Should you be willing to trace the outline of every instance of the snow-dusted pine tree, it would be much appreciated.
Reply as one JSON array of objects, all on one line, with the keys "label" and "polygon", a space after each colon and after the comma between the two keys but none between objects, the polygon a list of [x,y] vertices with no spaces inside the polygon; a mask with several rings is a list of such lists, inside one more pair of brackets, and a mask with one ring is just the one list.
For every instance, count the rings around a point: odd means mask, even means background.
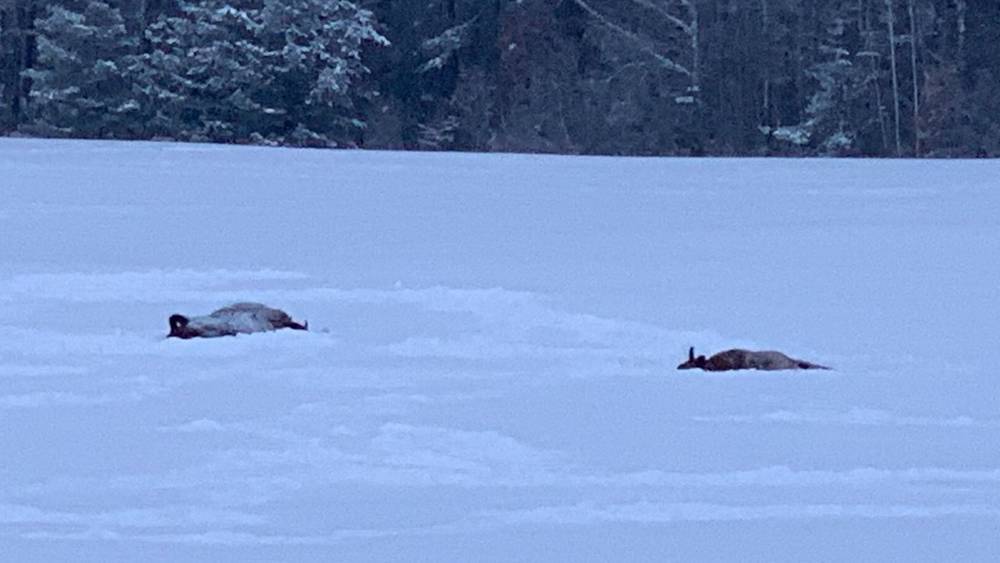
[{"label": "snow-dusted pine tree", "polygon": [[123,62],[137,44],[128,34],[119,10],[102,1],[84,1],[49,7],[46,17],[37,21],[38,39],[38,62],[23,74],[33,81],[28,110],[32,128],[44,133],[72,136],[103,137],[131,137],[136,135],[136,117],[138,105],[132,97],[123,74]]},{"label": "snow-dusted pine tree", "polygon": [[189,139],[233,142],[249,140],[254,133],[271,128],[281,109],[266,107],[257,101],[269,85],[266,69],[274,55],[263,49],[257,40],[260,29],[260,11],[256,2],[232,0],[183,1],[179,2],[179,15],[161,17],[146,29],[145,37],[149,45],[148,52],[134,58],[130,67],[135,89],[143,101],[143,111],[148,115],[155,133]]},{"label": "snow-dusted pine tree", "polygon": [[283,107],[287,116],[286,140],[294,144],[349,144],[365,123],[357,104],[375,94],[375,89],[363,79],[369,71],[362,61],[362,48],[367,43],[387,46],[389,41],[377,31],[372,13],[354,2],[343,0],[265,0],[261,16],[260,38],[268,52],[280,52],[280,58],[267,70],[270,87],[264,97],[269,105]]},{"label": "snow-dusted pine tree", "polygon": [[388,44],[377,31],[372,14],[350,1],[300,0],[183,0],[178,15],[162,17],[146,29],[149,51],[135,58],[130,68],[150,121],[158,134],[200,140],[322,145],[350,144],[364,122],[355,102],[374,93],[361,79],[368,72],[362,61],[363,43]]},{"label": "snow-dusted pine tree", "polygon": [[842,0],[829,3],[817,9],[822,12],[825,25],[817,34],[817,60],[804,70],[812,88],[804,110],[804,121],[794,125],[762,130],[777,140],[804,147],[808,146],[822,154],[831,155],[856,154],[862,136],[866,134],[876,135],[878,124],[872,111],[863,111],[867,92],[866,85],[872,78],[871,71],[867,65],[869,53],[855,49],[860,45],[860,37],[858,4],[849,0]]}]

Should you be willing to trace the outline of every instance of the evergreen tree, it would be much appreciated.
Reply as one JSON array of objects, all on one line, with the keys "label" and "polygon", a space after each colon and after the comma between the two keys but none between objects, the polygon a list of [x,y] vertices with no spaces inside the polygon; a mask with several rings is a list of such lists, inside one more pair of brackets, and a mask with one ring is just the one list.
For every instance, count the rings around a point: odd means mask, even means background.
[{"label": "evergreen tree", "polygon": [[1000,115],[1000,102],[995,94],[1000,85],[1000,81],[988,70],[981,71],[974,87],[969,91],[963,86],[959,70],[953,65],[939,65],[929,70],[924,91],[925,110],[921,117],[921,129],[927,133],[922,141],[929,156],[940,157],[1000,157],[1000,121],[995,116]]},{"label": "evergreen tree", "polygon": [[149,51],[135,58],[130,69],[156,132],[181,138],[233,142],[270,142],[282,144],[352,144],[364,122],[357,103],[373,95],[373,90],[362,79],[368,71],[362,62],[362,46],[368,42],[383,45],[387,42],[376,30],[372,14],[349,1],[291,0],[240,1],[212,0],[196,2],[181,1],[177,15],[163,15],[145,30]]},{"label": "evergreen tree", "polygon": [[497,76],[499,2],[485,2],[481,0],[425,0],[406,2],[382,0],[371,3],[379,21],[383,23],[393,48],[373,53],[373,67],[383,95],[372,116],[373,125],[365,135],[368,142],[399,148],[443,149],[476,147],[485,150],[492,132],[483,130],[483,120],[490,121],[496,97],[483,92],[492,90]]},{"label": "evergreen tree", "polygon": [[14,129],[25,120],[24,105],[30,91],[31,80],[22,73],[33,66],[37,57],[37,41],[35,31],[35,20],[38,15],[44,13],[43,4],[40,0],[0,0],[0,131]]},{"label": "evergreen tree", "polygon": [[372,13],[347,0],[265,0],[258,34],[269,53],[280,53],[265,70],[269,87],[262,99],[271,107],[282,107],[285,118],[282,133],[294,144],[326,144],[330,142],[351,143],[366,125],[359,103],[370,99],[376,92],[364,78],[370,72],[361,59],[365,43],[387,46],[389,41],[377,31]]},{"label": "evergreen tree", "polygon": [[86,1],[64,7],[51,5],[45,18],[38,21],[38,61],[34,68],[24,71],[24,75],[33,81],[29,111],[32,125],[38,130],[54,134],[94,137],[135,137],[138,105],[131,95],[122,71],[123,62],[136,45],[135,39],[127,34],[122,17],[117,9],[102,1]]},{"label": "evergreen tree", "polygon": [[215,0],[195,1],[181,0],[178,15],[164,15],[146,29],[145,37],[149,45],[148,52],[134,58],[130,67],[130,73],[143,100],[143,107],[156,133],[188,139],[233,142],[250,140],[253,134],[271,129],[282,110],[260,104],[261,93],[269,87],[266,67],[278,55],[263,48],[257,40],[261,29],[259,4],[251,1]]},{"label": "evergreen tree", "polygon": [[860,4],[852,0],[825,3],[817,8],[815,49],[811,54],[814,61],[805,68],[806,86],[810,89],[804,111],[803,119],[799,124],[773,129],[761,128],[774,138],[791,145],[808,146],[814,151],[826,155],[858,154],[862,147],[875,146],[879,130],[876,113],[867,111],[866,105],[869,101],[868,83],[875,79],[874,71],[867,63],[873,52],[864,50],[865,40]]},{"label": "evergreen tree", "polygon": [[1000,28],[1000,4],[976,0],[753,0],[537,0],[515,2],[459,0],[0,0],[0,131],[99,137],[165,137],[189,140],[331,146],[631,154],[829,154],[965,156],[997,153],[998,123],[995,96],[1000,70],[994,47]]}]

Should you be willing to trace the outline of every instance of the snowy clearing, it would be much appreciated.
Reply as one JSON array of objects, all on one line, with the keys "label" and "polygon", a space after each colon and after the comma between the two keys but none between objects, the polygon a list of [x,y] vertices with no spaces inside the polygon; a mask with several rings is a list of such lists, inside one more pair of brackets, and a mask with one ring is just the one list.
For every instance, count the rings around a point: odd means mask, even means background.
[{"label": "snowy clearing", "polygon": [[[585,561],[994,561],[1000,550],[1000,401],[996,356],[1000,311],[1000,161],[697,160],[315,151],[191,145],[0,139],[0,558],[11,561]],[[205,340],[165,340],[170,313],[201,314],[244,299],[280,307],[312,329]],[[829,372],[678,372],[690,344],[705,354],[736,346],[777,350],[836,368]]]}]

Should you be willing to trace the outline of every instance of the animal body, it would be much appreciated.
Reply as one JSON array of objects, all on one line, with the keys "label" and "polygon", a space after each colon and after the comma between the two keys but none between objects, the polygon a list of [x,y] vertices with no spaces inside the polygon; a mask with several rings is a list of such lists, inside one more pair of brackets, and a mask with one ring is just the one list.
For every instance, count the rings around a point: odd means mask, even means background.
[{"label": "animal body", "polygon": [[286,328],[301,330],[308,330],[308,323],[302,324],[296,322],[284,311],[272,308],[259,303],[237,303],[217,310],[208,315],[189,318],[179,314],[171,315],[169,319],[170,331],[168,337],[187,339],[198,337],[219,337],[270,331]]},{"label": "animal body", "polygon": [[773,351],[753,351],[738,349],[731,349],[716,354],[706,359],[704,355],[695,357],[693,346],[689,350],[689,357],[687,361],[679,365],[677,369],[690,369],[697,368],[708,371],[723,371],[749,369],[762,370],[832,369],[828,367],[801,360],[791,358],[781,352]]}]

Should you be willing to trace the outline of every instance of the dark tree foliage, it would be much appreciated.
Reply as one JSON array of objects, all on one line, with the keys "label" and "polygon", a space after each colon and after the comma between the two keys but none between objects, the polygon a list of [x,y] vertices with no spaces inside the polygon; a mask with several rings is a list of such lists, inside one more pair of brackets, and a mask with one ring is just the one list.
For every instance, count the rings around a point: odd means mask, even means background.
[{"label": "dark tree foliage", "polygon": [[36,63],[21,74],[32,82],[27,110],[31,130],[41,133],[98,137],[136,136],[131,132],[139,123],[136,103],[131,97],[123,63],[128,54],[134,50],[138,39],[128,33],[119,10],[104,2],[89,1],[49,7],[44,18],[36,19],[36,28],[39,35]]},{"label": "dark tree foliage", "polygon": [[281,0],[0,0],[0,132],[106,138],[165,138],[222,142],[438,150],[521,151],[581,154],[692,155],[1000,156],[1000,51],[1000,2],[985,0]]},{"label": "dark tree foliage", "polygon": [[43,12],[44,3],[39,0],[0,0],[0,105],[0,131],[14,129],[20,124],[25,122],[24,107],[31,88],[31,81],[21,73],[34,67],[37,55],[37,36],[35,30],[35,21]]}]

